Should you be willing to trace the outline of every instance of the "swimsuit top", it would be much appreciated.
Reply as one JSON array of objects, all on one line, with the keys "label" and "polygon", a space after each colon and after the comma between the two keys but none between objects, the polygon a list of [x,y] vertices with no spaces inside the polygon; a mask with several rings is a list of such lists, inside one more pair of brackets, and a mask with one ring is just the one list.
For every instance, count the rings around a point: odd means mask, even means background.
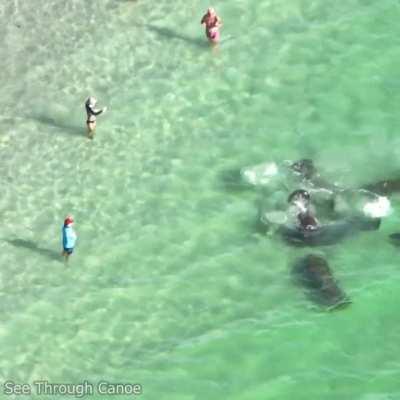
[{"label": "swimsuit top", "polygon": [[214,17],[212,17],[207,14],[203,17],[202,22],[203,23],[205,23],[207,29],[217,28],[218,22],[219,22],[219,18],[216,14]]},{"label": "swimsuit top", "polygon": [[98,110],[94,109],[90,103],[86,102],[85,106],[87,114],[87,117],[88,121],[92,121],[93,123],[96,119],[96,116],[102,113],[103,111],[103,109]]}]

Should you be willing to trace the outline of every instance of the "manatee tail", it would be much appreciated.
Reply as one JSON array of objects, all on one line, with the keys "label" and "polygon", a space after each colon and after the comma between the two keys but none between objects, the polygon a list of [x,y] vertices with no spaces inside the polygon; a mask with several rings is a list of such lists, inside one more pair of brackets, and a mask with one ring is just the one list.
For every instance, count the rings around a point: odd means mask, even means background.
[{"label": "manatee tail", "polygon": [[380,226],[381,222],[381,218],[367,218],[361,217],[357,218],[351,219],[355,227],[362,231],[371,231],[378,230]]}]

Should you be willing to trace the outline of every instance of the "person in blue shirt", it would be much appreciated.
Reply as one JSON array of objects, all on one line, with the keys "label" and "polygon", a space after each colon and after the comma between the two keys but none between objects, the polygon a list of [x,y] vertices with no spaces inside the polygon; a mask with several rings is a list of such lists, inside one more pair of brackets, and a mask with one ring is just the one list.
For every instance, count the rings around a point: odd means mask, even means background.
[{"label": "person in blue shirt", "polygon": [[62,228],[62,238],[63,250],[62,254],[65,258],[65,260],[67,263],[69,257],[73,252],[76,243],[77,237],[77,236],[72,226],[74,222],[74,220],[72,216],[68,215],[64,220],[64,224]]}]

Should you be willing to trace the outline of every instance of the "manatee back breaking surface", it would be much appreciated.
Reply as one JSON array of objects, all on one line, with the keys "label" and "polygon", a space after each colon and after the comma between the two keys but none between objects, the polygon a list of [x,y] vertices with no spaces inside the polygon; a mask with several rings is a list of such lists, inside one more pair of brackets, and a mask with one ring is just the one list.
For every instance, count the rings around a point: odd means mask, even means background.
[{"label": "manatee back breaking surface", "polygon": [[400,192],[400,178],[395,178],[397,179],[390,179],[384,180],[363,186],[362,189],[365,189],[377,194],[382,195],[389,195],[391,194]]},{"label": "manatee back breaking surface", "polygon": [[314,230],[304,230],[297,227],[291,227],[284,225],[279,228],[279,231],[285,241],[296,246],[316,246],[333,245],[354,234],[361,231],[369,231],[378,230],[381,222],[380,219],[362,218],[352,218],[347,220],[339,221],[321,226]]},{"label": "manatee back breaking surface", "polygon": [[319,305],[325,307],[329,310],[343,308],[349,305],[351,302],[346,295],[338,285],[326,260],[318,255],[310,254],[298,260],[297,260],[293,267],[292,272],[296,282],[304,288],[306,289],[309,299]]}]

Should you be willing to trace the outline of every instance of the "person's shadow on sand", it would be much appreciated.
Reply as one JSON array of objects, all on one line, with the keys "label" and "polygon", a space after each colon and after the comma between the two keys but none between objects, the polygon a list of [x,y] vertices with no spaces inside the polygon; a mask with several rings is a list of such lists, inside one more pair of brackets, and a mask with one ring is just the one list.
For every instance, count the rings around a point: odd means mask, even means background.
[{"label": "person's shadow on sand", "polygon": [[53,260],[60,261],[62,261],[61,253],[56,252],[56,251],[44,248],[39,247],[35,242],[29,240],[19,239],[7,239],[4,241],[15,247],[28,249],[38,254],[49,258]]},{"label": "person's shadow on sand", "polygon": [[179,33],[172,29],[151,24],[141,24],[136,26],[143,27],[150,31],[154,32],[160,36],[170,39],[178,39],[184,41],[202,48],[206,48],[209,47],[207,40],[192,37]]},{"label": "person's shadow on sand", "polygon": [[84,128],[81,126],[75,126],[66,124],[62,122],[60,122],[53,118],[49,117],[45,115],[29,115],[31,116],[27,116],[27,117],[37,121],[42,124],[48,125],[52,127],[60,129],[63,133],[67,133],[68,134],[82,137],[84,134]]}]

